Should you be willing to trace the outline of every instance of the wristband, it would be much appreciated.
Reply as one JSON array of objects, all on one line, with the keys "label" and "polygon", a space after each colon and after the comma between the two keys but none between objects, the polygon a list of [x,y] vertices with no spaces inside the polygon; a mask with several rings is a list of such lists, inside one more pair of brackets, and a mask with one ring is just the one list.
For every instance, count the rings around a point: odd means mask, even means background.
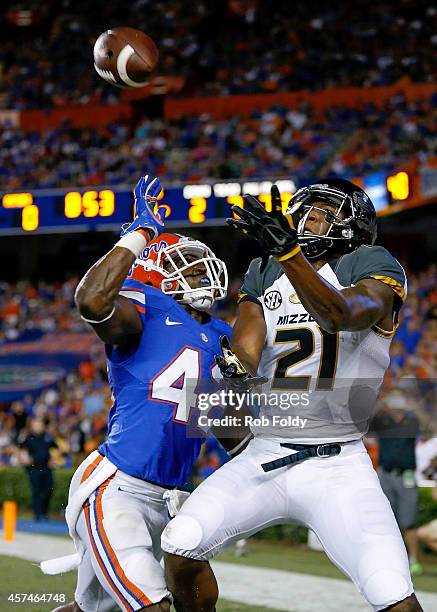
[{"label": "wristband", "polygon": [[282,262],[292,258],[293,257],[298,253],[301,251],[301,247],[297,244],[293,249],[285,254],[282,255],[277,257],[276,258],[278,262]]},{"label": "wristband", "polygon": [[115,247],[119,247],[127,249],[137,258],[139,257],[149,241],[148,238],[143,230],[140,229],[129,233],[123,236],[115,245]]},{"label": "wristband", "polygon": [[88,319],[81,315],[80,314],[81,319],[87,322],[87,323],[96,324],[102,323],[105,322],[110,319],[113,315],[115,311],[115,305],[110,313],[110,314],[103,319],[99,320],[92,320]]}]

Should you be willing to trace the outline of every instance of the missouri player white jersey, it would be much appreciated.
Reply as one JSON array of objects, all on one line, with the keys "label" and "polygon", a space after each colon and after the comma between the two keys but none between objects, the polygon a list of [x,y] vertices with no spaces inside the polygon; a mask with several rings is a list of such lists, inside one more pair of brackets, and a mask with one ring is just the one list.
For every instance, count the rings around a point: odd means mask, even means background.
[{"label": "missouri player white jersey", "polygon": [[256,436],[272,437],[305,443],[325,441],[346,441],[360,438],[366,433],[373,408],[385,371],[389,364],[389,348],[396,325],[398,312],[406,293],[406,278],[402,268],[384,247],[361,247],[357,250],[323,266],[318,273],[337,289],[353,286],[362,279],[373,278],[389,285],[395,293],[392,330],[383,330],[375,326],[361,331],[329,333],[322,329],[305,309],[282,267],[271,257],[262,271],[260,258],[252,262],[246,275],[241,291],[240,301],[250,300],[262,306],[267,328],[267,336],[258,372],[270,380],[263,387],[259,402],[262,424],[252,427]]},{"label": "missouri player white jersey", "polygon": [[[271,258],[263,270],[259,259],[252,262],[244,281],[241,300],[251,300],[262,306],[267,326],[267,336],[258,373],[269,377],[261,403],[260,425],[254,429],[255,437],[242,452],[211,475],[194,491],[178,515],[164,530],[161,542],[165,552],[198,560],[208,560],[225,546],[271,525],[297,522],[316,533],[330,559],[351,579],[375,612],[385,610],[413,594],[407,554],[395,518],[361,439],[389,358],[388,351],[393,330],[368,329],[361,332],[329,334],[320,329],[305,310],[279,264]],[[394,290],[393,329],[396,325],[398,312],[406,291],[405,275],[399,263],[382,247],[361,247],[324,267],[318,272],[336,288],[349,287],[366,278],[376,278]],[[269,398],[281,397],[281,393],[290,397],[295,394],[297,403],[285,402],[286,410],[268,405]],[[305,443],[318,451],[310,459],[287,462],[296,453],[302,452]],[[338,455],[328,456],[322,452],[324,442],[337,442]],[[299,425],[287,424],[289,413],[300,416]],[[273,422],[275,417],[285,418],[286,424]],[[305,404],[305,392],[310,400]]]}]

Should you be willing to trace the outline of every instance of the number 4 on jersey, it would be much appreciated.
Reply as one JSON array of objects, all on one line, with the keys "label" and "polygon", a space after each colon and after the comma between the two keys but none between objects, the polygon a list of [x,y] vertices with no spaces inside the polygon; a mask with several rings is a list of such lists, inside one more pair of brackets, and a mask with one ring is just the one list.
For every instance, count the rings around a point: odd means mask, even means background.
[{"label": "number 4 on jersey", "polygon": [[195,406],[197,398],[196,389],[198,385],[201,372],[201,360],[200,351],[191,347],[185,347],[152,379],[149,394],[149,399],[175,406],[174,416],[174,420],[181,423],[187,423],[189,419],[191,409]]}]

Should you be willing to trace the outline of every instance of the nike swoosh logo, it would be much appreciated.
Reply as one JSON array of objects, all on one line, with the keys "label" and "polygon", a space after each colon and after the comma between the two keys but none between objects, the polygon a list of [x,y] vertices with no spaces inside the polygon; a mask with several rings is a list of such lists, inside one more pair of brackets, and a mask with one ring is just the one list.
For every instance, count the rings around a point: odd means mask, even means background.
[{"label": "nike swoosh logo", "polygon": [[165,321],[165,324],[169,326],[176,325],[180,325],[183,323],[179,322],[171,321],[168,316]]}]

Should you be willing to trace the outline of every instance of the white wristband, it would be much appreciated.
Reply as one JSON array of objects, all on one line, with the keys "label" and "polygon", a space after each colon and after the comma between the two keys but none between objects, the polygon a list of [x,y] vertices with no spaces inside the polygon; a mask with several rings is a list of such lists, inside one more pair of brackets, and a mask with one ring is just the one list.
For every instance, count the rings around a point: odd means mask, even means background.
[{"label": "white wristband", "polygon": [[110,319],[113,315],[115,311],[115,305],[112,310],[109,315],[108,315],[104,318],[100,320],[91,320],[86,318],[81,315],[80,314],[80,318],[88,323],[95,324],[97,324],[105,322]]},{"label": "white wristband", "polygon": [[134,231],[127,234],[120,239],[115,245],[117,247],[126,248],[137,258],[139,257],[143,250],[146,246],[148,242],[147,238],[139,231]]}]

